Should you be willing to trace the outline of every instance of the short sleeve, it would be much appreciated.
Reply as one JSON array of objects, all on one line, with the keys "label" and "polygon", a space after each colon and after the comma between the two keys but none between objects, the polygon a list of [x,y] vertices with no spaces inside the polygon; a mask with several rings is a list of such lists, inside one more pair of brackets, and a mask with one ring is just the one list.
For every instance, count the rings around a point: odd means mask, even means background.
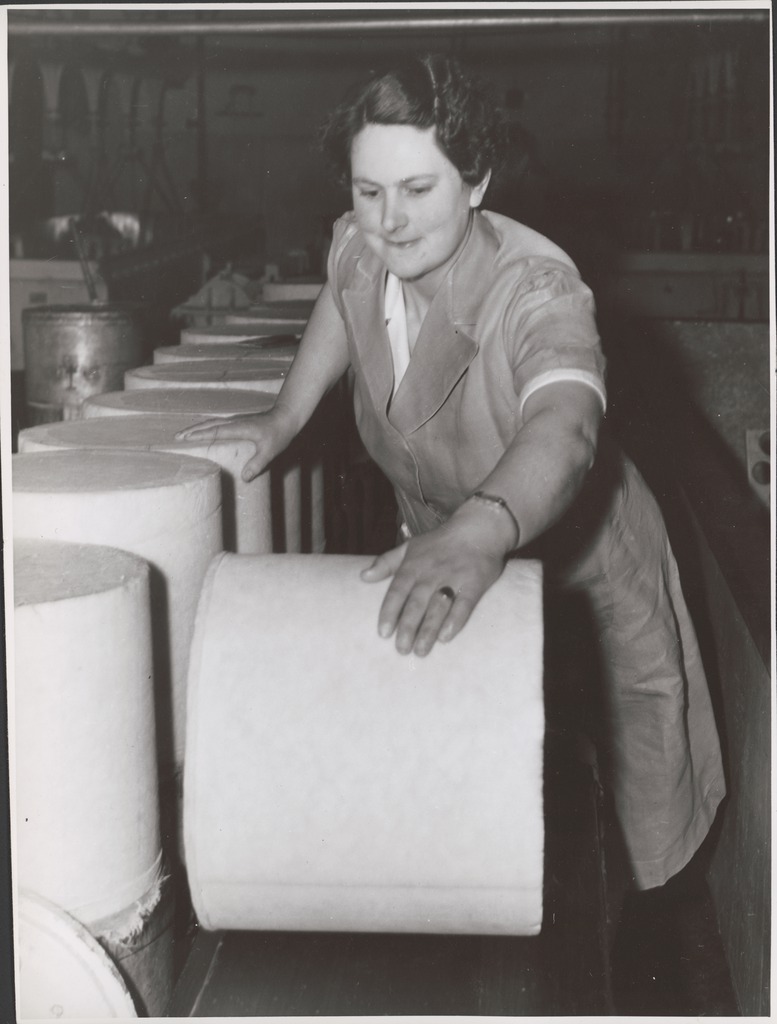
[{"label": "short sleeve", "polygon": [[341,297],[342,285],[342,274],[341,259],[346,248],[357,232],[355,217],[352,211],[338,218],[333,225],[333,235],[327,262],[327,277],[335,303],[342,317],[344,314]]},{"label": "short sleeve", "polygon": [[560,381],[578,381],[595,389],[606,408],[605,365],[595,318],[595,307],[592,292],[582,281],[574,269],[554,260],[538,260],[521,278],[508,305],[505,320],[505,343],[514,378],[514,385],[521,409],[529,395],[545,385]]}]

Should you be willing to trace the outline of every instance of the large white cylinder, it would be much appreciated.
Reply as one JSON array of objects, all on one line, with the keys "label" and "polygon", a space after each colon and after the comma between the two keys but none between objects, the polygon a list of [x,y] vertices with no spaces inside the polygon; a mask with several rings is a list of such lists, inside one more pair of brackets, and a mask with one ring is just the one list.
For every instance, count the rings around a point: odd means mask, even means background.
[{"label": "large white cylinder", "polygon": [[[13,537],[97,543],[117,547],[146,559],[150,564],[157,736],[161,772],[177,771],[183,760],[185,732],[185,688],[195,611],[205,571],[212,558],[222,549],[221,474],[218,466],[203,459],[157,452],[91,449],[13,455]],[[132,641],[125,639],[115,652],[117,660],[131,656]]]},{"label": "large white cylinder", "polygon": [[312,305],[319,295],[324,285],[324,281],[308,281],[304,282],[290,281],[275,281],[264,283],[262,291],[262,297],[265,304],[301,305],[309,302]]},{"label": "large white cylinder", "polygon": [[181,329],[180,340],[181,344],[233,344],[241,342],[250,341],[260,345],[275,346],[299,341],[299,332],[290,330],[273,333],[252,329],[251,324],[223,324],[203,326],[188,326]]},{"label": "large white cylinder", "polygon": [[194,415],[203,418],[246,415],[269,411],[274,405],[277,395],[269,392],[228,389],[167,388],[109,392],[91,397],[84,402],[81,408],[82,418],[86,419],[103,416],[157,414],[174,415]]},{"label": "large white cylinder", "polygon": [[249,554],[268,553],[273,551],[270,474],[267,470],[249,483],[242,479],[242,468],[255,452],[253,442],[237,440],[220,440],[205,442],[176,440],[176,433],[194,425],[201,420],[197,416],[148,415],[141,416],[107,417],[40,426],[23,430],[19,433],[18,446],[21,453],[67,449],[126,449],[170,452],[174,454],[196,456],[211,460],[222,469],[222,500],[224,545],[227,550]]},{"label": "large white cylinder", "polygon": [[107,547],[42,540],[14,540],[14,678],[13,682],[16,848],[15,876],[19,887],[40,894],[87,925],[129,906],[160,880],[161,860],[148,563],[132,554]]},{"label": "large white cylinder", "polygon": [[286,299],[275,299],[271,302],[266,301],[252,302],[250,306],[245,306],[241,309],[232,309],[227,315],[253,316],[286,319],[303,319],[307,321],[315,305],[315,298],[294,296]]},{"label": "large white cylinder", "polygon": [[271,310],[267,312],[260,311],[254,312],[250,309],[240,313],[230,313],[225,316],[225,325],[241,325],[258,333],[270,333],[274,334],[291,333],[301,335],[307,325],[307,317],[285,316]]},{"label": "large white cylinder", "polygon": [[115,963],[84,926],[57,906],[35,894],[21,892],[17,904],[17,927],[14,946],[18,952],[17,996],[21,1020],[83,1020],[130,1019],[138,1016],[138,1010]]},{"label": "large white cylinder", "polygon": [[126,373],[124,379],[125,390],[156,388],[196,388],[219,389],[223,388],[256,390],[279,393],[290,366],[286,361],[269,361],[263,366],[237,364],[228,360],[208,360],[139,367]]},{"label": "large white cylinder", "polygon": [[[290,450],[277,458],[269,468],[272,506],[273,550],[290,552],[309,551],[322,553],[326,545],[325,522],[325,487],[323,457],[307,443],[308,430],[302,442],[293,444]],[[108,393],[86,401],[81,411],[86,419],[118,416],[185,416],[194,424],[207,418],[243,415],[270,411],[277,397],[273,394],[229,389],[152,389]]]},{"label": "large white cylinder", "polygon": [[389,584],[364,584],[358,574],[371,560],[350,556],[223,556],[209,568],[198,610],[190,670],[184,821],[189,884],[196,914],[205,928],[537,934],[542,919],[543,799],[542,585],[539,563],[513,561],[475,609],[464,631],[449,644],[438,644],[426,658],[398,655],[392,641],[377,637],[378,610]]},{"label": "large white cylinder", "polygon": [[191,361],[225,359],[243,362],[247,361],[249,365],[262,365],[262,360],[270,359],[275,363],[286,362],[289,366],[297,354],[297,343],[289,345],[257,346],[252,339],[244,342],[230,343],[193,343],[189,342],[171,346],[160,346],[153,351],[153,361],[155,365]]}]

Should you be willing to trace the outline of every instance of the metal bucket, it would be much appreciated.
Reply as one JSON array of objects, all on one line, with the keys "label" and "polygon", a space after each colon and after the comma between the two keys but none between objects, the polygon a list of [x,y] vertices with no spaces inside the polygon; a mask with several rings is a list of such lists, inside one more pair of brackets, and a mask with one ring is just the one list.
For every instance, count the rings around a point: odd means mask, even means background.
[{"label": "metal bucket", "polygon": [[122,389],[124,372],[145,362],[148,347],[142,307],[135,305],[84,305],[31,307],[23,310],[22,316],[25,364],[25,391],[28,425],[78,418],[82,401],[93,395]]}]

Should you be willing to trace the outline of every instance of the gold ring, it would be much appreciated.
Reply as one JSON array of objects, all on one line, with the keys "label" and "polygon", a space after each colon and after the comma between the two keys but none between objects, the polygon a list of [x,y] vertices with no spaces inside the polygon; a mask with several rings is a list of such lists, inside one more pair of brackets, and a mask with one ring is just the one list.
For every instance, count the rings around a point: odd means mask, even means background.
[{"label": "gold ring", "polygon": [[437,592],[451,601],[455,601],[455,593],[452,587],[448,586],[444,586],[439,588]]}]

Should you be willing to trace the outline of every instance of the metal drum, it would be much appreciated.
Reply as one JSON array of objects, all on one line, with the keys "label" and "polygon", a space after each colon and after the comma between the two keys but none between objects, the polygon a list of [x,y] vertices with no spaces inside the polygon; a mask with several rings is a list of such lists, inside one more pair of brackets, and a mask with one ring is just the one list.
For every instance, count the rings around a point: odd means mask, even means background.
[{"label": "metal drum", "polygon": [[92,395],[122,389],[124,372],[145,362],[148,348],[142,307],[134,305],[84,305],[31,307],[23,310],[22,316],[25,362],[25,392],[27,408],[27,422],[31,425],[79,417],[82,402]]}]

